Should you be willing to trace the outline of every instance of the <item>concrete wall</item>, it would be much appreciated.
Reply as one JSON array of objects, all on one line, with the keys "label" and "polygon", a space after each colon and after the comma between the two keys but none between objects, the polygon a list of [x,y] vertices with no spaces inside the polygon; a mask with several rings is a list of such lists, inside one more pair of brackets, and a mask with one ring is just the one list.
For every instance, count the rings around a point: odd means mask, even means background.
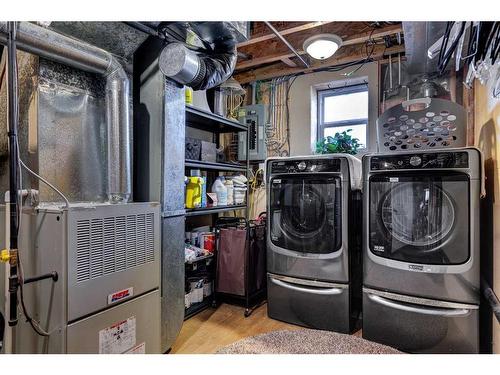
[{"label": "concrete wall", "polygon": [[[487,195],[486,201],[491,203],[493,220],[492,247],[493,257],[492,262],[494,283],[493,288],[498,296],[500,293],[500,201],[496,199],[499,195],[500,191],[500,99],[496,99],[492,97],[492,88],[493,80],[490,80],[489,85],[483,86],[476,81],[475,86],[475,144],[483,153],[485,162]],[[500,355],[500,325],[494,318],[493,325],[493,352]],[[485,255],[485,250],[492,244],[487,243],[482,249],[482,256]],[[490,237],[486,242],[491,242]],[[494,71],[491,77],[495,77]]]},{"label": "concrete wall", "polygon": [[369,123],[367,131],[368,151],[376,151],[376,120],[378,116],[379,98],[378,67],[378,63],[370,63],[365,65],[347,78],[345,74],[355,71],[356,67],[350,67],[338,72],[323,72],[308,74],[297,77],[290,90],[290,152],[292,156],[313,154],[317,135],[317,91],[319,90],[360,83],[364,81],[368,82],[369,90]]}]

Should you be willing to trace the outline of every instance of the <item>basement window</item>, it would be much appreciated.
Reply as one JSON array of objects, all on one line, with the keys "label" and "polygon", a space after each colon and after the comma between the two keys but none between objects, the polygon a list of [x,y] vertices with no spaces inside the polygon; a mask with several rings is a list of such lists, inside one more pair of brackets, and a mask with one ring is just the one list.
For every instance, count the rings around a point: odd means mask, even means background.
[{"label": "basement window", "polygon": [[318,139],[329,136],[334,136],[336,132],[341,132],[352,129],[350,133],[353,137],[358,138],[362,144],[361,148],[366,148],[367,140],[368,108],[368,84],[361,84],[330,89],[318,91]]}]

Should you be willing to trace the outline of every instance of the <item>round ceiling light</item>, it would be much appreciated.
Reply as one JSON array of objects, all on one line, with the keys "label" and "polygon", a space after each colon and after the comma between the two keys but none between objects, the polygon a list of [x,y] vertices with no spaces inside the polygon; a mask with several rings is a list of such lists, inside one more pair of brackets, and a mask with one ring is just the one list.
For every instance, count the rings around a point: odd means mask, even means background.
[{"label": "round ceiling light", "polygon": [[316,59],[321,60],[326,59],[332,56],[338,49],[342,44],[342,40],[339,36],[332,34],[319,34],[310,37],[304,41],[303,47],[307,54]]}]

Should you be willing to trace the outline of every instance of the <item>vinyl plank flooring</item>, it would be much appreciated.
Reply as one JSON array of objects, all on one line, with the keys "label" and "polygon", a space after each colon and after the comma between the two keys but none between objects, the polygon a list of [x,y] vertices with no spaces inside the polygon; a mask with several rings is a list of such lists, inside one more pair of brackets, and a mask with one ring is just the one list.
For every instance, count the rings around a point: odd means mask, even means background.
[{"label": "vinyl plank flooring", "polygon": [[[294,330],[303,328],[298,326],[289,324],[269,318],[267,315],[267,303],[254,310],[252,314],[246,318],[244,316],[244,308],[237,306],[227,304],[223,304],[216,309],[209,308],[191,318],[184,322],[182,329],[170,353],[175,354],[209,354],[214,353],[221,348],[241,339],[276,330]],[[353,334],[361,338],[361,330],[359,330]]]},{"label": "vinyl plank flooring", "polygon": [[271,319],[267,316],[267,303],[254,310],[252,314],[246,318],[244,316],[244,308],[237,306],[227,304],[223,304],[216,309],[210,308],[185,321],[178,337],[171,350],[171,354],[207,354],[214,353],[221,348],[234,342],[244,338],[272,331],[285,329],[289,330],[300,329],[300,327]]}]

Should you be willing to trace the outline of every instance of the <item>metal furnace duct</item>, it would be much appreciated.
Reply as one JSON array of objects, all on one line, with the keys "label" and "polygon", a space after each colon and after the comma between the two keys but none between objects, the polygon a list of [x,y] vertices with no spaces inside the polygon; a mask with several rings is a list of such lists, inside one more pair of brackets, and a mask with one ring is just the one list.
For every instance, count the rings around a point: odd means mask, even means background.
[{"label": "metal furnace duct", "polygon": [[420,21],[411,22],[407,21],[403,23],[403,27],[405,43],[405,54],[407,61],[406,65],[409,73],[412,74],[430,74],[437,71],[437,58],[430,60],[427,54],[428,49],[437,39],[443,35],[446,24],[446,22],[418,22]]},{"label": "metal furnace duct", "polygon": [[[130,86],[129,79],[122,66],[113,55],[106,51],[91,45],[65,36],[53,31],[28,22],[19,22],[17,33],[17,43],[18,49],[79,69],[93,73],[102,74],[106,79],[106,96],[105,94],[108,151],[107,160],[108,181],[107,190],[108,200],[112,203],[121,203],[128,202],[132,195],[131,174],[131,131],[129,109],[129,94]],[[0,43],[7,44],[7,22],[0,22]]]}]

